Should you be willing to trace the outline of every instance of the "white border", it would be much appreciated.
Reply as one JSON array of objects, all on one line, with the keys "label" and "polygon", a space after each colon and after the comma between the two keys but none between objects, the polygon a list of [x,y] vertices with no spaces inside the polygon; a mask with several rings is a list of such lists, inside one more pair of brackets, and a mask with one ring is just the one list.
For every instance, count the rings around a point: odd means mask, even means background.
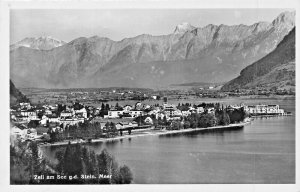
[{"label": "white border", "polygon": [[[0,144],[1,148],[0,165],[0,187],[1,191],[49,191],[60,190],[64,192],[70,191],[74,192],[83,190],[96,191],[166,191],[174,190],[183,191],[237,191],[241,192],[266,191],[282,191],[286,192],[293,191],[300,191],[299,180],[299,167],[296,171],[296,184],[231,184],[181,185],[182,184],[172,185],[125,185],[121,186],[117,185],[110,186],[100,185],[75,185],[69,186],[55,185],[42,185],[37,186],[29,185],[9,185],[9,120],[9,42],[9,10],[14,9],[104,9],[112,8],[117,9],[135,8],[140,9],[146,8],[161,9],[169,8],[173,9],[194,8],[292,8],[296,9],[296,26],[299,26],[300,1],[296,0],[216,0],[202,1],[158,0],[135,0],[131,1],[119,0],[113,1],[109,0],[95,1],[90,0],[74,1],[69,0],[61,2],[55,1],[49,1],[45,2],[39,1],[10,1],[0,2],[0,69],[1,101],[1,126],[0,128],[1,132]],[[299,104],[299,71],[296,70],[296,114],[299,117],[300,102]],[[299,161],[299,137],[300,131],[297,130],[300,121],[296,119],[296,168]],[[298,37],[300,32],[296,28],[296,69],[298,63],[299,53],[298,49],[299,45]]]}]

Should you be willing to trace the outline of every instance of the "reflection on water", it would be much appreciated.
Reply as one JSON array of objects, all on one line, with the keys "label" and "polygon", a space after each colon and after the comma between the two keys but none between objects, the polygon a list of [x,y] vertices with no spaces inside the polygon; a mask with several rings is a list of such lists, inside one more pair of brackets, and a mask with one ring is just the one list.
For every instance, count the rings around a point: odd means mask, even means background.
[{"label": "reflection on water", "polygon": [[[104,143],[94,143],[86,145],[89,149],[99,153],[105,148],[114,155],[119,163],[128,165],[134,173],[134,183],[295,183],[295,115],[291,116],[258,118],[242,129],[234,130],[207,132],[202,131],[177,134],[154,136],[139,137],[113,141]],[[50,147],[43,150],[49,159],[54,159],[54,154],[58,147]],[[278,102],[280,106],[285,105],[288,109],[294,113],[294,109],[295,103],[291,101],[283,103]]]},{"label": "reflection on water", "polygon": [[157,137],[162,138],[168,138],[183,137],[194,138],[203,137],[209,135],[213,135],[217,137],[221,137],[224,136],[224,133],[228,134],[236,132],[241,132],[242,130],[242,128],[238,128],[240,129],[231,129],[223,130],[225,129],[209,130],[202,130],[190,132],[176,133],[164,135],[160,135]]}]

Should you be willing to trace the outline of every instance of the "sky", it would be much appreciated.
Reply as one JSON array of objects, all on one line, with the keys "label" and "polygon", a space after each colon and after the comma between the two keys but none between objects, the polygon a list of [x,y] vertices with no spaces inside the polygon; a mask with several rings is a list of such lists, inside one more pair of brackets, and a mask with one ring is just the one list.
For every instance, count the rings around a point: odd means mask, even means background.
[{"label": "sky", "polygon": [[79,37],[91,37],[96,35],[102,37],[107,37],[113,40],[118,41],[124,38],[133,37],[141,34],[162,35],[173,33],[176,25],[187,22],[196,27],[203,27],[209,24],[215,24],[236,25],[241,24],[250,25],[260,21],[266,21],[270,22],[274,19],[281,13],[285,11],[292,11],[289,9],[109,9],[88,10],[54,9],[13,9],[10,13],[10,42],[11,44],[27,37],[51,36],[57,39],[68,42]]}]

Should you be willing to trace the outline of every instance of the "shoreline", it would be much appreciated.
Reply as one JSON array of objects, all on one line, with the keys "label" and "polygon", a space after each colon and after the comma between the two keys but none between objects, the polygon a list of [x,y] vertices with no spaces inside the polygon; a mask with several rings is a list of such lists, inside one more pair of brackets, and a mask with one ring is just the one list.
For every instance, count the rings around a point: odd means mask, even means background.
[{"label": "shoreline", "polygon": [[[203,128],[192,128],[176,130],[163,130],[165,131],[160,130],[156,130],[150,129],[139,131],[134,131],[138,134],[129,135],[119,136],[112,138],[103,138],[93,139],[89,142],[85,140],[83,140],[79,142],[79,140],[74,140],[70,141],[71,144],[75,144],[79,143],[84,144],[96,143],[103,142],[101,143],[112,141],[126,139],[130,139],[135,137],[150,136],[155,136],[164,135],[175,134],[191,132],[199,131],[212,130],[225,129],[238,128],[242,128],[246,125],[250,123],[251,122],[245,122],[243,123],[231,124],[223,126],[219,126]],[[50,143],[44,144],[40,144],[37,146],[42,147],[61,146],[68,145],[69,141],[62,141],[64,142],[59,142],[51,144]]]}]

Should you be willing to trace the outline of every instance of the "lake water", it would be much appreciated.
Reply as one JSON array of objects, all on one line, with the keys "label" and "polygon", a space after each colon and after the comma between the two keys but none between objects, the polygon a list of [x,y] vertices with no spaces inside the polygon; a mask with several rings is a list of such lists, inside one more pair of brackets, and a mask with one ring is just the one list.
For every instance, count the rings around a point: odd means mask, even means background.
[{"label": "lake water", "polygon": [[[268,99],[254,100],[250,99],[242,101],[246,104],[271,104],[275,103],[280,105],[280,107],[292,112],[294,116],[286,116],[266,118],[259,118],[253,121],[242,129],[233,131],[227,131],[208,133],[198,132],[173,135],[140,137],[118,141],[103,143],[97,143],[86,145],[89,149],[99,153],[105,148],[114,155],[119,163],[128,165],[134,174],[134,183],[144,184],[185,183],[195,184],[208,183],[295,183],[295,99]],[[48,147],[44,149],[44,153],[48,158],[53,160],[57,147]],[[224,103],[231,103],[231,100],[225,100]],[[240,100],[235,100],[236,103],[240,103]]]}]

